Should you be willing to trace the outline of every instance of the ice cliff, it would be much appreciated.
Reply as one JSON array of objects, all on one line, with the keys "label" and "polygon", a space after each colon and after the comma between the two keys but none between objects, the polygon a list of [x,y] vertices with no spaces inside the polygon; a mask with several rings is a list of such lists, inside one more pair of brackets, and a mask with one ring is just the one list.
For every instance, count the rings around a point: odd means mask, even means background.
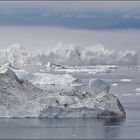
[{"label": "ice cliff", "polygon": [[83,92],[83,93],[77,90],[72,90],[53,93],[50,93],[43,90],[35,86],[30,82],[26,80],[22,80],[18,78],[14,72],[8,68],[4,66],[0,68],[0,117],[55,117],[84,117],[103,118],[107,117],[120,118],[125,118],[126,115],[123,107],[119,101],[114,95],[103,93],[96,95],[93,96],[91,93],[87,92]]},{"label": "ice cliff", "polygon": [[0,51],[0,64],[10,63],[15,64],[26,64],[43,65],[49,63],[47,62],[51,62],[56,64],[67,65],[73,65],[71,66],[78,65],[78,66],[85,65],[94,65],[101,64],[106,65],[110,64],[119,65],[136,65],[137,63],[137,53],[134,51],[122,51],[106,50],[102,45],[98,44],[95,46],[88,47],[82,48],[76,45],[70,45],[66,46],[60,45],[56,46],[53,50],[40,51],[30,52],[22,47],[18,44],[13,44],[8,48]]}]

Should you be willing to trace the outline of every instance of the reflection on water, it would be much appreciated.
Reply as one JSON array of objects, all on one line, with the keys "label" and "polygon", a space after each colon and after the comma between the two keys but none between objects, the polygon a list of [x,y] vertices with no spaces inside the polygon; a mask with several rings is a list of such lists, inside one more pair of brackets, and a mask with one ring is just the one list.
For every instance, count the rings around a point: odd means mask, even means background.
[{"label": "reflection on water", "polygon": [[121,135],[121,130],[125,120],[122,120],[118,119],[120,120],[116,119],[106,119],[104,122],[104,135],[103,133],[104,138],[117,138],[118,139],[122,137],[120,137]]},{"label": "reflection on water", "polygon": [[41,138],[58,138],[62,139],[69,138],[69,139],[76,138],[80,139],[84,138],[88,139],[93,138],[119,138],[121,131],[121,126],[123,125],[123,121],[113,120],[107,120],[86,118],[80,119],[82,118],[69,118],[45,119],[19,119],[15,118],[17,119],[0,119],[0,138]]}]

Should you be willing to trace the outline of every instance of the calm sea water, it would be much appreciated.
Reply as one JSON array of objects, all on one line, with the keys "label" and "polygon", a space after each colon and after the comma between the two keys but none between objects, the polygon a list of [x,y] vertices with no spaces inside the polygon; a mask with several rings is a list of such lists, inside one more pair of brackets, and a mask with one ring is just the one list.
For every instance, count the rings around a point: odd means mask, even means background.
[{"label": "calm sea water", "polygon": [[[125,120],[105,120],[89,118],[85,119],[86,118],[60,118],[50,119],[46,118],[42,119],[28,119],[30,118],[22,119],[16,119],[18,118],[10,119],[0,119],[0,139],[4,138],[9,139],[9,138],[16,139],[26,139],[24,138],[33,139],[87,139],[102,138],[106,139],[110,138],[115,139],[131,138],[131,139],[135,138],[140,138],[140,96],[135,96],[136,92],[135,89],[140,87],[140,70],[136,69],[121,68],[121,69],[115,71],[111,73],[106,74],[90,75],[77,75],[81,77],[84,85],[81,87],[77,87],[81,90],[88,90],[88,84],[89,79],[93,77],[97,77],[101,78],[110,82],[110,85],[117,82],[119,86],[111,86],[110,92],[118,97],[121,102],[126,110],[127,116]],[[132,82],[120,82],[120,79],[132,79]],[[127,95],[129,92],[129,96]]]}]

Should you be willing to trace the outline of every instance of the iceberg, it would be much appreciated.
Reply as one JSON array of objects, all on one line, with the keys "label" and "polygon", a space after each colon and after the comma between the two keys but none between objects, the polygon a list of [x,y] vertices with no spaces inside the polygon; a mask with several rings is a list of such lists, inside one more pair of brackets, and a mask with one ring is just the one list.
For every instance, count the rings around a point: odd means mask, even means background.
[{"label": "iceberg", "polygon": [[[61,44],[55,47],[54,46],[52,50],[37,51],[31,52],[22,47],[18,44],[14,44],[9,47],[9,48],[1,50],[0,51],[0,64],[10,63],[14,65],[19,64],[41,65],[46,65],[51,68],[52,67],[56,67],[58,68],[62,66],[60,65],[79,66],[84,66],[103,65],[137,65],[137,53],[134,51],[121,51],[109,50],[105,49],[103,45],[99,44],[92,46],[89,47],[87,46],[83,48],[76,44],[75,44],[64,46]],[[53,64],[60,64],[58,65],[51,65]]]},{"label": "iceberg", "polygon": [[26,80],[22,80],[18,78],[14,72],[10,69],[6,67],[1,67],[0,70],[0,117],[10,117],[8,118],[15,117],[33,117],[37,118],[50,117],[82,117],[103,118],[122,118],[122,119],[126,117],[126,114],[124,109],[117,97],[113,95],[104,93],[103,92],[94,96],[89,92],[84,93],[77,90],[65,91],[58,92],[54,93],[50,93],[43,90],[35,86],[30,82]]},{"label": "iceberg", "polygon": [[97,78],[93,79],[91,79],[89,83],[89,88],[92,94],[99,94],[103,92],[104,93],[108,93],[110,88],[109,84],[104,81]]},{"label": "iceberg", "polygon": [[136,96],[140,96],[140,93],[135,93]]}]

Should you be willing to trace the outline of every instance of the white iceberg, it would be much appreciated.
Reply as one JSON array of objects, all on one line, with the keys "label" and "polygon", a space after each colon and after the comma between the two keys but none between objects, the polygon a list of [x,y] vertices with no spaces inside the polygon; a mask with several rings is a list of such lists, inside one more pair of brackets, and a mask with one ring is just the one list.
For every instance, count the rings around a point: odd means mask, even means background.
[{"label": "white iceberg", "polygon": [[38,118],[47,117],[82,117],[103,118],[111,118],[109,117],[118,118],[125,118],[126,116],[125,110],[119,101],[116,97],[110,94],[103,93],[95,96],[87,92],[86,93],[82,93],[79,91],[73,90],[69,95],[69,92],[65,92],[59,93],[60,92],[54,93],[49,93],[42,90],[33,85],[29,82],[24,80],[20,80],[15,74],[14,72],[6,67],[2,67],[0,70],[0,117],[34,117]]},{"label": "white iceberg", "polygon": [[113,83],[112,85],[113,87],[117,87],[118,85],[118,83]]},{"label": "white iceberg", "polygon": [[109,84],[106,82],[97,78],[93,79],[91,79],[89,83],[89,88],[92,94],[106,93],[108,93],[110,88]]},{"label": "white iceberg", "polygon": [[53,48],[53,50],[39,51],[31,52],[25,49],[18,44],[14,44],[9,47],[9,48],[2,50],[0,50],[0,64],[11,63],[14,65],[17,64],[24,64],[37,65],[41,65],[48,64],[48,62],[51,62],[56,64],[67,65],[75,66],[95,65],[137,65],[137,53],[134,51],[122,51],[106,50],[103,45],[98,44],[94,46],[89,47],[87,46],[83,48],[75,44],[64,46],[61,44],[55,47],[51,47]]}]

